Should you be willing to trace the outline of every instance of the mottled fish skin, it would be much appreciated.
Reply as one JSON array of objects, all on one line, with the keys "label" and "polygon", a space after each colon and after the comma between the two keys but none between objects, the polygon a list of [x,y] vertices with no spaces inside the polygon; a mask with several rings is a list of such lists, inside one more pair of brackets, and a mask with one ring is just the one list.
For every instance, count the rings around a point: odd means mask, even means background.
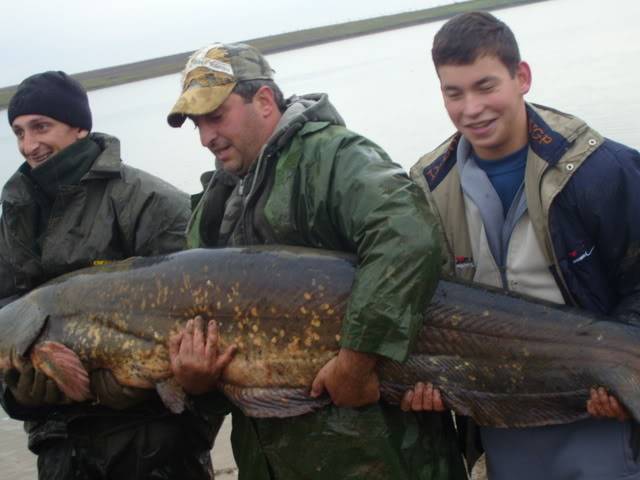
[{"label": "mottled fish skin", "polygon": [[458,412],[473,417],[479,424],[503,427],[529,427],[571,422],[588,417],[586,406],[590,387],[603,385],[621,399],[636,420],[640,418],[640,329],[586,312],[512,295],[493,289],[441,281],[425,316],[425,323],[410,357],[404,365],[386,362],[381,365],[383,398],[396,403],[401,393],[418,379],[431,381],[442,390],[445,402]]},{"label": "mottled fish skin", "polygon": [[[0,333],[11,333],[0,337],[0,363],[5,370],[16,364],[16,358],[27,356],[34,343],[49,340],[64,344],[75,352],[88,370],[109,368],[122,385],[151,389],[171,376],[166,339],[190,318],[198,315],[218,321],[223,349],[232,342],[240,347],[231,365],[224,372],[224,382],[233,386],[307,388],[316,371],[337,352],[340,323],[348,299],[353,273],[353,260],[350,256],[332,254],[319,250],[298,249],[246,248],[245,249],[191,250],[161,257],[141,258],[83,269],[60,277],[29,293],[0,312]],[[20,312],[21,323],[15,322],[16,312]]]},{"label": "mottled fish skin", "polygon": [[[0,310],[0,371],[28,358],[34,344],[52,340],[73,349],[86,369],[109,368],[122,385],[145,388],[171,383],[166,339],[190,318],[198,314],[218,321],[222,348],[234,342],[240,349],[224,374],[219,389],[249,415],[257,417],[287,417],[307,413],[328,404],[329,398],[312,399],[307,395],[315,374],[339,349],[341,321],[345,311],[354,275],[354,258],[320,250],[275,246],[238,249],[191,250],[161,257],[141,258],[77,271],[50,282]],[[407,361],[403,364],[383,359],[378,365],[383,400],[396,404],[404,391],[418,381],[430,381],[440,388],[448,405],[485,425],[520,427],[570,422],[588,416],[585,408],[590,386],[606,386],[623,401],[636,420],[640,419],[640,359],[637,352],[640,339],[638,329],[581,312],[470,285],[441,281],[426,314],[423,328]],[[25,325],[14,325],[17,311]]]}]

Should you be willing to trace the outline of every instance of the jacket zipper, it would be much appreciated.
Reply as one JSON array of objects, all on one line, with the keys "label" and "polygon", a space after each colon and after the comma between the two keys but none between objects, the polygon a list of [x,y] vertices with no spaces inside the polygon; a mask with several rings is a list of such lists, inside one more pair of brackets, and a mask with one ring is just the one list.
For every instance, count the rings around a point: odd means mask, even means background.
[{"label": "jacket zipper", "polygon": [[238,191],[242,199],[242,208],[239,227],[241,230],[241,236],[244,241],[251,245],[257,243],[251,224],[253,211],[252,209],[256,193],[261,187],[265,177],[266,165],[271,156],[266,147],[258,159],[249,190],[246,194],[246,198],[242,198],[245,196],[245,188],[247,177],[243,177],[240,182]]},{"label": "jacket zipper", "polygon": [[557,277],[561,282],[560,288],[563,292],[568,298],[571,302],[573,306],[579,306],[571,292],[568,288],[567,284],[561,269],[558,262],[555,250],[553,246],[549,221],[547,226],[549,243],[551,246],[551,252],[553,257],[554,267],[556,271]]},{"label": "jacket zipper", "polygon": [[[547,236],[553,261],[553,268],[555,268],[557,278],[560,282],[562,284],[558,286],[563,296],[565,295],[571,302],[573,307],[578,305],[574,297],[568,288],[566,281],[560,267],[556,254],[551,234],[551,229],[549,211],[550,213],[554,200],[555,202],[555,196],[549,205],[547,213]],[[543,177],[549,167],[547,166],[542,172],[538,181],[538,191],[541,191],[541,186],[543,179]]]}]

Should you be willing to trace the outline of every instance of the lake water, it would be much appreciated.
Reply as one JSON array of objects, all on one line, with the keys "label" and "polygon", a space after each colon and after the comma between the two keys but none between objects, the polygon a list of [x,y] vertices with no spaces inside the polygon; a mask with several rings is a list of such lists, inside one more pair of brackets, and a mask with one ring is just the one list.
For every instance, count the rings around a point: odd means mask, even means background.
[{"label": "lake water", "polygon": [[[325,91],[352,129],[364,134],[384,147],[394,160],[407,169],[423,154],[439,145],[453,130],[442,104],[437,78],[430,59],[431,40],[443,22],[433,23],[267,56],[286,95]],[[640,3],[636,0],[605,2],[598,0],[553,0],[545,2],[501,10],[494,13],[510,25],[519,41],[522,57],[532,66],[533,86],[527,97],[529,101],[548,105],[581,117],[606,136],[640,149],[640,43],[637,38]],[[166,115],[179,94],[179,78],[178,74],[90,92],[95,130],[117,135],[122,143],[122,155],[125,162],[163,177],[189,193],[199,191],[199,173],[212,168],[213,156],[199,144],[197,133],[187,122],[182,129],[171,129],[166,123]],[[10,129],[5,122],[0,129],[0,184],[4,184],[22,161]],[[6,122],[6,111],[0,111],[0,117]]]}]

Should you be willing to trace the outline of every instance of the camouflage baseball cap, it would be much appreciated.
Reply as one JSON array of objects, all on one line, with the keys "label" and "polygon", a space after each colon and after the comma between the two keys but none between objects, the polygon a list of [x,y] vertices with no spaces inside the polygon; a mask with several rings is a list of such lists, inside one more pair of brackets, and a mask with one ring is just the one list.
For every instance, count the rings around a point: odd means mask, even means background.
[{"label": "camouflage baseball cap", "polygon": [[273,79],[273,71],[266,60],[258,50],[248,44],[223,44],[217,43],[202,48],[192,54],[188,60],[182,75],[182,93],[167,118],[169,125],[173,127],[181,127],[188,115],[202,115],[213,111],[223,103],[238,82],[245,80]]}]

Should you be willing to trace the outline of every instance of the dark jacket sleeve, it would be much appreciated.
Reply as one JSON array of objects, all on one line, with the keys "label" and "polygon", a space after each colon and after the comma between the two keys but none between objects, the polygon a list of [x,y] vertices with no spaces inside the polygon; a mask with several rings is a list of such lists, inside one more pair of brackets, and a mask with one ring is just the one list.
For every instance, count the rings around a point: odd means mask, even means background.
[{"label": "dark jacket sleeve", "polygon": [[393,163],[381,149],[362,137],[354,135],[343,141],[336,155],[330,195],[332,220],[358,257],[358,265],[351,296],[341,332],[341,346],[358,351],[377,354],[399,361],[404,360],[422,323],[424,310],[436,286],[440,265],[440,247],[433,217],[420,190],[399,166]]},{"label": "dark jacket sleeve", "polygon": [[7,414],[7,415],[13,419],[25,421],[42,419],[47,417],[55,408],[50,406],[34,407],[30,407],[24,406],[16,402],[10,390],[4,382],[0,382],[0,404]]},{"label": "dark jacket sleeve", "polygon": [[128,167],[124,172],[127,191],[118,193],[116,199],[120,206],[120,218],[121,226],[127,234],[129,246],[132,255],[139,256],[151,256],[169,253],[183,250],[186,246],[185,234],[190,212],[190,201],[188,195],[169,184],[149,174]]},{"label": "dark jacket sleeve", "polygon": [[2,258],[2,254],[0,251],[0,308],[19,297],[15,284],[13,269],[9,263]]},{"label": "dark jacket sleeve", "polygon": [[182,197],[174,196],[165,196],[156,193],[140,213],[135,232],[135,254],[142,256],[151,256],[183,250],[186,246],[185,234],[189,215],[189,200],[187,196]]},{"label": "dark jacket sleeve", "polygon": [[603,144],[586,160],[568,184],[554,207],[552,218],[554,245],[562,245],[556,252],[570,291],[578,305],[589,310],[615,316],[624,321],[640,324],[640,224],[638,217],[640,206],[640,155],[637,151],[606,139]]},{"label": "dark jacket sleeve", "polygon": [[[617,222],[603,222],[608,230],[602,246],[610,256],[605,262],[612,266],[611,277],[616,289],[615,303],[612,313],[623,320],[640,325],[640,172],[640,153],[611,141],[611,156],[610,163],[614,171],[614,175],[612,189],[615,193],[608,200],[611,214],[609,218],[613,221],[617,217]],[[614,242],[612,249],[607,248],[605,243],[610,237]]]},{"label": "dark jacket sleeve", "polygon": [[[20,296],[16,287],[15,276],[15,272],[11,264],[5,257],[11,252],[8,252],[9,246],[6,238],[7,232],[6,220],[4,214],[0,219],[0,309]],[[9,389],[4,382],[4,377],[0,382],[0,404],[5,411],[10,417],[18,419],[24,419],[35,412],[29,410],[23,411],[21,406],[15,402]]]},{"label": "dark jacket sleeve", "polygon": [[14,268],[8,259],[11,253],[9,243],[7,237],[9,234],[8,232],[7,221],[4,214],[0,218],[0,308],[11,301],[3,301],[3,299],[10,299],[18,293],[16,286]]}]

